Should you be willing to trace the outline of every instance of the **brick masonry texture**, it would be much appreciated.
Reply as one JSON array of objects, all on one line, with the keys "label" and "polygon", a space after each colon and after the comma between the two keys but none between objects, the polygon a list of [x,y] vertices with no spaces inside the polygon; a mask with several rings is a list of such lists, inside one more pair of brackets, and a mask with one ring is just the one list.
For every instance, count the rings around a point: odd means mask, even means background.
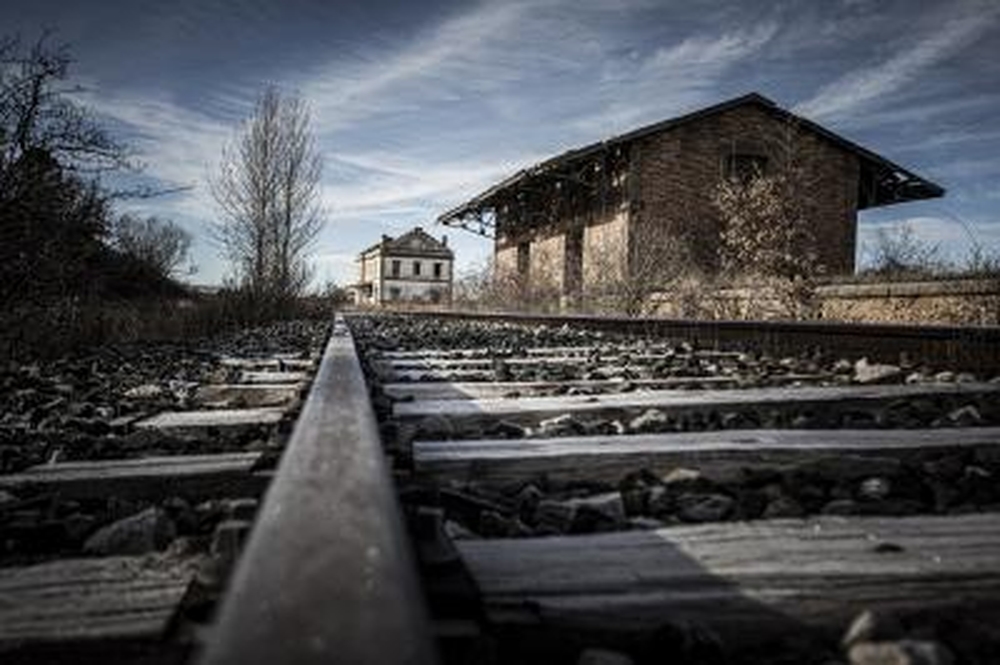
[{"label": "brick masonry texture", "polygon": [[632,204],[631,229],[656,234],[649,227],[686,239],[690,245],[695,264],[710,273],[718,270],[720,219],[712,201],[713,189],[722,177],[725,157],[733,153],[761,154],[768,159],[768,172],[786,167],[793,176],[799,200],[815,240],[820,263],[828,274],[849,274],[854,270],[857,195],[859,164],[855,155],[809,132],[778,120],[756,107],[742,106],[646,138],[633,145],[632,164],[638,197]]},{"label": "brick masonry texture", "polygon": [[[572,219],[560,219],[546,226],[498,238],[495,253],[498,275],[505,279],[518,275],[517,244],[529,243],[530,264],[526,278],[531,290],[570,290],[567,270],[575,260],[581,267],[583,291],[603,281],[634,273],[636,264],[649,264],[648,259],[636,259],[642,252],[659,251],[666,245],[648,239],[670,237],[682,239],[690,257],[662,256],[662,261],[683,260],[710,274],[718,271],[721,221],[712,200],[713,192],[722,177],[727,154],[754,154],[767,158],[767,173],[791,173],[797,206],[810,227],[822,273],[832,275],[853,273],[855,255],[859,161],[855,154],[809,131],[776,118],[754,105],[743,105],[635,140],[629,147],[629,167],[623,202],[595,208]],[[584,229],[579,259],[567,253],[566,229],[583,224]]]}]

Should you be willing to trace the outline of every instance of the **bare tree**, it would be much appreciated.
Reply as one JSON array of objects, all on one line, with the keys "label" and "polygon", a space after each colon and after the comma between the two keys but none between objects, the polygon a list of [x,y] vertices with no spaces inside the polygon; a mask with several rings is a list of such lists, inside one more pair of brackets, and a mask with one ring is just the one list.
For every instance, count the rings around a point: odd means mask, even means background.
[{"label": "bare tree", "polygon": [[15,37],[0,38],[0,299],[6,303],[82,293],[96,283],[91,277],[98,272],[110,210],[107,196],[93,177],[95,173],[129,166],[125,148],[113,138],[69,94],[76,89],[66,84],[70,59],[65,48],[49,45],[47,34],[28,47]]},{"label": "bare tree", "polygon": [[71,60],[64,46],[50,47],[46,33],[29,48],[25,48],[20,39],[15,37],[0,38],[0,148],[0,167],[13,165],[31,151],[44,150],[65,169],[88,172],[114,170],[129,166],[126,148],[112,137],[96,122],[85,108],[72,99],[70,93],[80,91],[77,87],[65,85]]},{"label": "bare tree", "polygon": [[919,239],[910,224],[904,223],[889,229],[878,227],[873,245],[867,248],[869,254],[870,266],[864,271],[884,279],[902,279],[925,278],[946,271],[948,267],[940,256],[938,246]]},{"label": "bare tree", "polygon": [[584,267],[584,279],[582,305],[584,310],[605,311],[634,317],[651,315],[659,310],[661,296],[668,293],[673,295],[683,290],[684,281],[697,277],[698,271],[692,261],[689,240],[672,233],[668,227],[654,220],[634,226],[630,240],[625,235],[605,237],[600,252],[591,253]]},{"label": "bare tree", "polygon": [[728,318],[811,318],[816,315],[815,278],[827,269],[821,262],[816,238],[812,231],[812,223],[816,210],[809,194],[822,185],[818,174],[809,170],[800,158],[802,131],[797,121],[788,119],[763,141],[768,145],[766,167],[752,161],[745,164],[733,163],[735,168],[715,185],[712,200],[721,217],[720,250],[721,276],[743,294],[733,302],[737,309],[728,310],[724,305],[718,314]]},{"label": "bare tree", "polygon": [[170,220],[162,220],[154,216],[141,218],[126,214],[118,217],[112,225],[110,232],[110,242],[114,248],[150,267],[158,274],[165,278],[173,276],[186,258],[192,241],[191,234]]},{"label": "bare tree", "polygon": [[808,172],[799,159],[800,128],[795,120],[785,120],[766,138],[770,148],[767,169],[760,163],[733,164],[733,170],[720,179],[713,191],[713,202],[721,217],[721,269],[727,277],[776,278],[791,279],[814,274],[820,267],[815,238],[811,232],[812,210],[807,202],[811,191],[821,183],[815,181],[816,175]]},{"label": "bare tree", "polygon": [[254,111],[232,143],[224,149],[218,174],[210,180],[211,190],[223,216],[215,227],[215,235],[233,266],[239,283],[258,301],[286,302],[302,293],[311,276],[305,255],[322,227],[323,215],[318,201],[322,162],[314,146],[309,124],[309,114],[303,101],[296,96],[284,97],[275,87],[268,87],[257,101]]}]

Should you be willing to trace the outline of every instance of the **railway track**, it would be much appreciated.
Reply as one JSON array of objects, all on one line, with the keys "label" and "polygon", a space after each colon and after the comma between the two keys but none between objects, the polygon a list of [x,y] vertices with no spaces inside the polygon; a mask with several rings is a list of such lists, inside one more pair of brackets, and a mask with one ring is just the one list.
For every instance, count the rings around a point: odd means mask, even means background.
[{"label": "railway track", "polygon": [[[133,460],[82,481],[58,463],[0,478],[17,501],[30,501],[24,475],[63,473],[57,482],[30,485],[39,496],[109,489],[161,506],[166,495],[222,496],[225,514],[206,528],[207,555],[186,558],[173,549],[136,557],[89,556],[55,561],[62,578],[32,560],[0,569],[0,583],[22,596],[0,607],[7,637],[0,640],[4,655],[35,663],[54,658],[108,662],[345,663],[993,663],[1000,652],[1000,516],[1000,389],[996,330],[929,329],[801,324],[730,324],[491,316],[353,316],[337,319],[280,462],[269,456],[270,471],[241,458]],[[288,357],[226,360],[245,383],[198,388],[208,401],[243,398],[291,370]],[[200,409],[187,415],[165,414],[132,424],[138,429],[238,427],[247,410],[220,424]],[[71,631],[53,607],[130,598],[124,606],[107,605],[89,633]],[[288,407],[264,406],[258,415],[291,427]],[[236,571],[206,586],[206,566],[233,567]]]},{"label": "railway track", "polygon": [[109,347],[88,355],[13,368],[2,377],[4,411],[0,428],[5,473],[0,474],[0,661],[5,663],[96,662],[184,662],[195,649],[253,521],[318,363],[328,322],[283,324],[214,340],[175,346]]}]

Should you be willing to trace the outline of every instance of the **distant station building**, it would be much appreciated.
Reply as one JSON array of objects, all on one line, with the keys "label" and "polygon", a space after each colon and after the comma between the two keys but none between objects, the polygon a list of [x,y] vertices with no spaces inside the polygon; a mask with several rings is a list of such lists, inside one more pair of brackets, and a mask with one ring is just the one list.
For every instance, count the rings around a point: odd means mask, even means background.
[{"label": "distant station building", "polygon": [[[643,127],[613,138],[569,151],[518,172],[437,218],[440,223],[494,238],[495,275],[535,289],[543,286],[565,298],[584,292],[612,273],[627,280],[658,246],[646,240],[665,235],[683,240],[687,261],[708,275],[719,271],[722,221],[712,198],[721,178],[738,179],[793,168],[803,184],[797,191],[797,204],[808,222],[819,269],[830,276],[854,272],[858,210],[942,196],[945,190],[900,166],[804,118],[791,114],[760,94],[749,94],[682,116]],[[656,261],[671,261],[679,257],[661,256]]]},{"label": "distant station building", "polygon": [[363,306],[402,305],[446,305],[451,303],[454,254],[448,247],[446,235],[438,240],[419,227],[414,229],[395,239],[384,234],[381,241],[365,250],[358,256],[360,279],[352,287],[356,304]]}]

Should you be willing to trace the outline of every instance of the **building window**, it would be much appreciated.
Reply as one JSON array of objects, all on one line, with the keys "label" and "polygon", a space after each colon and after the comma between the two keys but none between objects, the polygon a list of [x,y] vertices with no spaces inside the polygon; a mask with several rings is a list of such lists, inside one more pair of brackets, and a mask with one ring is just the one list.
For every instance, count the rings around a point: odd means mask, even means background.
[{"label": "building window", "polygon": [[413,275],[416,276],[420,276],[421,272],[421,265],[419,261],[413,261]]},{"label": "building window", "polygon": [[400,277],[401,262],[398,260],[392,260],[391,265],[391,277]]},{"label": "building window", "polygon": [[517,245],[517,272],[519,277],[527,277],[530,265],[530,242],[522,242]]},{"label": "building window", "polygon": [[433,274],[435,279],[440,279],[442,276],[442,264],[439,262],[435,262],[433,265]]},{"label": "building window", "polygon": [[725,156],[723,166],[724,176],[731,181],[745,184],[756,178],[762,177],[766,173],[767,159],[764,155],[745,153],[732,153]]},{"label": "building window", "polygon": [[399,287],[389,287],[389,300],[394,301],[399,300],[401,296],[401,291]]}]

